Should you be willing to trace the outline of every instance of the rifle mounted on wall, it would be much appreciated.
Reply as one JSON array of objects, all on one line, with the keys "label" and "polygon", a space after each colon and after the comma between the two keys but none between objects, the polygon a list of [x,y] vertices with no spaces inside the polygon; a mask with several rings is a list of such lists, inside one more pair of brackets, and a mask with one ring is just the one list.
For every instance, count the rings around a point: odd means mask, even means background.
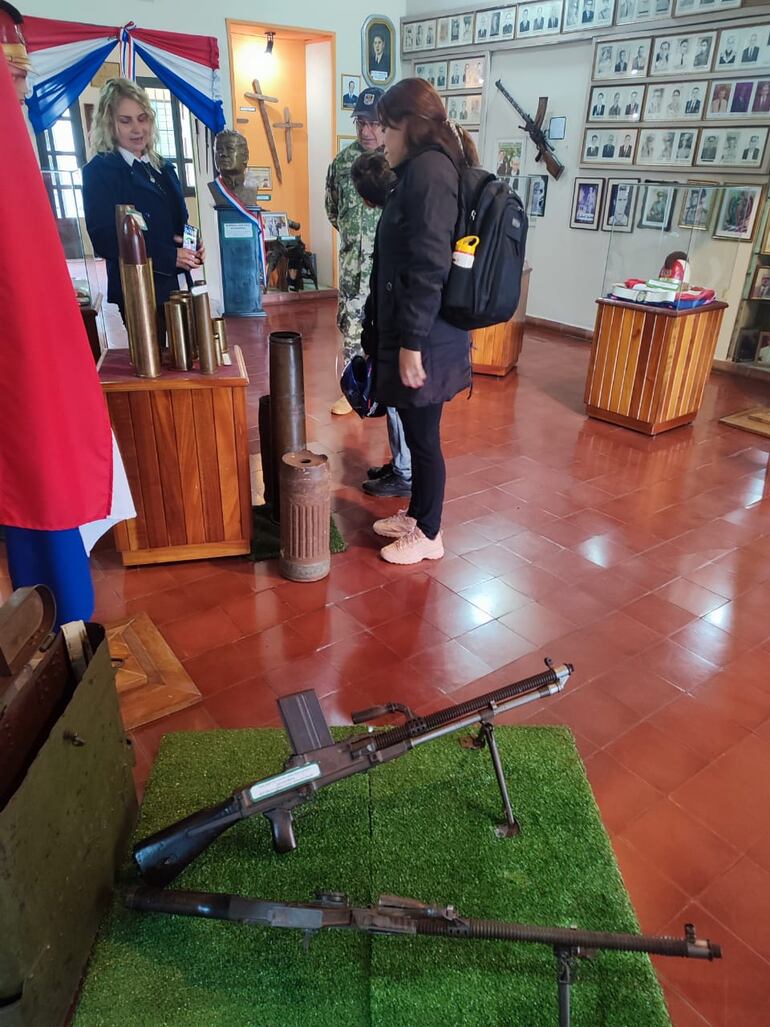
[{"label": "rifle mounted on wall", "polygon": [[552,146],[544,134],[542,127],[546,112],[548,97],[540,97],[534,120],[525,112],[507,90],[499,78],[495,84],[497,88],[522,118],[524,123],[521,127],[529,136],[537,148],[536,162],[542,160],[551,176],[558,180],[564,170],[564,166],[556,156]]}]

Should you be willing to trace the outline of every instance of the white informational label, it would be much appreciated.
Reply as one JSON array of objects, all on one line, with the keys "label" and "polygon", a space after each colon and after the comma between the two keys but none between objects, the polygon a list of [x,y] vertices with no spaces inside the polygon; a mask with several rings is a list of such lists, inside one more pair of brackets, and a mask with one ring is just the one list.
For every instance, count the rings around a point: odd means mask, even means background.
[{"label": "white informational label", "polygon": [[224,228],[224,238],[253,238],[253,232],[252,223],[225,223]]},{"label": "white informational label", "polygon": [[252,786],[249,790],[250,799],[254,802],[279,794],[315,780],[321,776],[320,766],[316,763],[311,763],[305,766],[294,768],[283,773],[261,781]]},{"label": "white informational label", "polygon": [[240,112],[256,112],[257,108],[253,106],[240,106],[239,109]]}]

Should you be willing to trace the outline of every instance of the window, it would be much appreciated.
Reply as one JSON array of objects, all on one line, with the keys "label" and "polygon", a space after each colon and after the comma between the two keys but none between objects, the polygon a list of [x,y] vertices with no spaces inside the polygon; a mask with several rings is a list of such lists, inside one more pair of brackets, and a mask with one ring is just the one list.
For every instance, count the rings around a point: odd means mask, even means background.
[{"label": "window", "polygon": [[60,176],[46,176],[51,203],[58,220],[83,217],[81,168],[86,161],[85,143],[79,107],[76,102],[48,129],[37,136],[37,145],[42,169],[54,172],[74,172],[71,179],[69,174]]},{"label": "window", "polygon": [[146,91],[155,112],[158,135],[158,149],[161,155],[173,164],[180,180],[185,196],[195,196],[195,172],[193,158],[193,143],[190,114],[157,78],[142,78],[137,81]]}]

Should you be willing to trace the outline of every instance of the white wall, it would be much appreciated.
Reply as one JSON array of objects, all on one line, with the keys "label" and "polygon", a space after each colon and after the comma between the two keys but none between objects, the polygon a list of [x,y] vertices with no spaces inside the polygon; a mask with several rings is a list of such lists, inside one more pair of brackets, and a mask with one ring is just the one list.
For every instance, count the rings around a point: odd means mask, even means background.
[{"label": "white wall", "polygon": [[[333,158],[333,141],[328,128],[328,112],[336,103],[334,92],[336,75],[333,76],[332,49],[330,42],[309,44],[306,48],[307,86],[308,166],[312,169],[326,169]],[[325,175],[313,173],[309,182],[310,224],[310,237],[314,242],[313,249],[316,255],[319,284],[333,282],[335,278],[333,269],[334,257],[332,238],[325,212]]]}]

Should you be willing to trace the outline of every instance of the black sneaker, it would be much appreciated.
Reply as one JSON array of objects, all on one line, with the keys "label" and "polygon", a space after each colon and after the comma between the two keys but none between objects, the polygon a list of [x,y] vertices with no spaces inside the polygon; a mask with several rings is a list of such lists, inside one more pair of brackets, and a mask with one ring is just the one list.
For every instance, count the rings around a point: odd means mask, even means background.
[{"label": "black sneaker", "polygon": [[368,479],[372,480],[376,480],[391,474],[393,473],[393,465],[392,461],[378,467],[370,467],[367,472]]},{"label": "black sneaker", "polygon": [[362,488],[368,495],[376,497],[411,497],[411,483],[406,481],[402,476],[391,473],[375,480],[368,480],[363,483]]}]

